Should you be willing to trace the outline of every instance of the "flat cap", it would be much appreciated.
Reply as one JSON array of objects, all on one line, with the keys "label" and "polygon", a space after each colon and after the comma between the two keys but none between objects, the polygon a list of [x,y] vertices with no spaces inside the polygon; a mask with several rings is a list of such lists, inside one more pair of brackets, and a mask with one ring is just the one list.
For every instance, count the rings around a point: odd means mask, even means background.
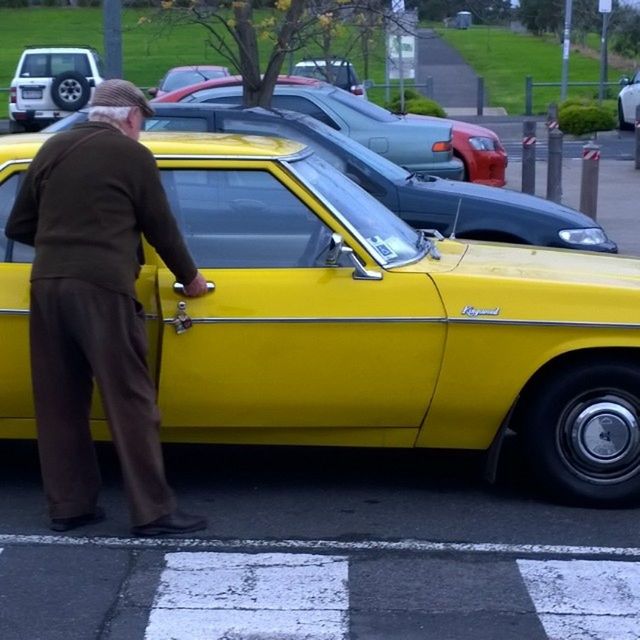
[{"label": "flat cap", "polygon": [[131,82],[121,79],[110,79],[102,82],[96,89],[90,106],[119,107],[139,107],[145,117],[153,115],[154,111],[142,91]]}]

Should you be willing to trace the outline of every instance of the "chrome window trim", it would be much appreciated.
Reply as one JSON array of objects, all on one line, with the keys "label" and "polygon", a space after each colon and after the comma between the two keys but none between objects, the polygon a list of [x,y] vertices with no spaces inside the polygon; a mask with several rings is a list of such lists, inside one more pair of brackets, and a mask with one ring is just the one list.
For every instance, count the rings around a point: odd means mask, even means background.
[{"label": "chrome window trim", "polygon": [[580,321],[550,320],[501,319],[493,318],[450,318],[446,321],[451,324],[489,324],[519,326],[543,326],[556,327],[579,328],[620,329],[627,329],[636,330],[640,329],[640,323],[615,323]]}]

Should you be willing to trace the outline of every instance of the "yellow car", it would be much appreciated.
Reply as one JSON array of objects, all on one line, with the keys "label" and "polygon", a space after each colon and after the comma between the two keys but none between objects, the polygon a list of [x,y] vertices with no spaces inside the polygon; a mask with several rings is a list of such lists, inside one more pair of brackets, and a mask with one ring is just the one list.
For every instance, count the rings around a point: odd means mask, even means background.
[{"label": "yellow car", "polygon": [[[186,300],[166,267],[148,245],[137,291],[146,309],[150,339],[150,367],[155,372],[165,440],[195,442],[458,448],[497,451],[506,428],[521,432],[532,467],[555,493],[580,501],[608,504],[636,499],[640,492],[640,261],[631,258],[488,243],[465,244],[413,230],[328,163],[297,142],[261,137],[183,133],[145,135],[142,140],[155,154],[172,207],[199,268],[216,287],[209,296]],[[3,356],[0,362],[0,438],[33,437],[34,419],[28,357],[28,296],[31,249],[6,240],[2,234],[0,325]],[[3,229],[21,178],[45,136],[23,135],[0,139],[0,225]],[[97,437],[108,436],[100,404],[96,400],[93,417]]]}]

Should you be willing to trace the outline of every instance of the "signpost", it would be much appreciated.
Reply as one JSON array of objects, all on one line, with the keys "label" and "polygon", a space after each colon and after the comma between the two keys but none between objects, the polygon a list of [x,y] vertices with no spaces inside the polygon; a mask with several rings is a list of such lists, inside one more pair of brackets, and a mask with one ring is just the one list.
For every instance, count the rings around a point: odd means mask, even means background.
[{"label": "signpost", "polygon": [[392,20],[388,22],[386,45],[387,45],[386,70],[387,102],[390,102],[389,85],[391,79],[399,79],[400,101],[400,109],[404,112],[404,79],[415,79],[415,60],[416,48],[414,27],[417,22],[417,14],[410,12],[405,12],[404,0],[391,0]]},{"label": "signpost", "polygon": [[612,0],[599,0],[599,11],[602,15],[603,20],[602,25],[600,60],[600,73],[599,96],[599,103],[601,103],[604,98],[604,87],[607,80],[608,71],[607,70],[607,33],[609,17],[612,10]]},{"label": "signpost", "polygon": [[563,42],[562,65],[561,88],[561,101],[565,100],[567,96],[568,76],[568,68],[570,48],[570,37],[572,17],[572,0],[565,0],[565,12],[564,33]]}]

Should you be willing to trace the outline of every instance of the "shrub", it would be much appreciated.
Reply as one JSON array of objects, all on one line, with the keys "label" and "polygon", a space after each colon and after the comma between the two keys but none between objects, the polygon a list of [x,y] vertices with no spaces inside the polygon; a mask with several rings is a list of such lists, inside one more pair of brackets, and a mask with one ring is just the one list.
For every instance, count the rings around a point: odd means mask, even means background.
[{"label": "shrub", "polygon": [[558,121],[560,129],[565,133],[576,135],[581,135],[598,131],[604,131],[616,128],[616,119],[609,109],[602,107],[595,103],[583,104],[579,104],[561,105],[558,112]]},{"label": "shrub", "polygon": [[[404,90],[404,95],[405,99],[404,106],[404,112],[408,112],[421,115],[429,115],[439,117],[445,117],[446,113],[438,103],[426,97],[413,89],[409,88]],[[399,114],[401,110],[400,95],[396,95],[387,107],[392,111]]]}]

